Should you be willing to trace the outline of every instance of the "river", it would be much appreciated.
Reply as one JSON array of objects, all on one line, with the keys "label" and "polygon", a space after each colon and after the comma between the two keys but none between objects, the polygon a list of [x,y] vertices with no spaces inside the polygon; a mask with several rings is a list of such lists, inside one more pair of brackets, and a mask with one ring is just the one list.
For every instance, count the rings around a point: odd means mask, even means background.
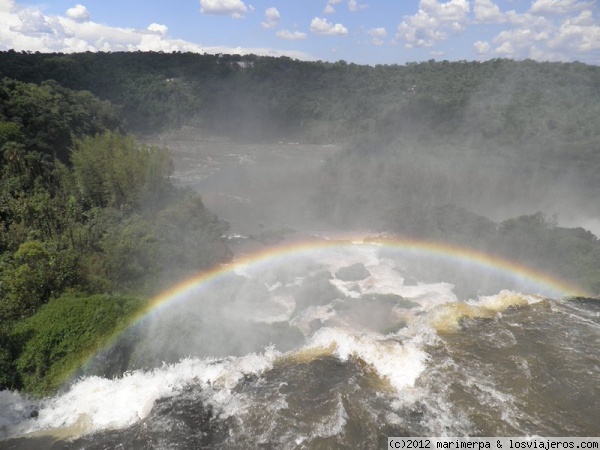
[{"label": "river", "polygon": [[[274,219],[261,207],[258,216],[247,224],[235,223],[229,243],[238,255],[235,262],[201,275],[156,298],[151,309],[106,348],[91,357],[83,375],[53,397],[35,401],[17,392],[0,392],[0,449],[63,449],[282,448],[286,449],[385,448],[388,436],[597,436],[600,430],[600,302],[577,296],[576,289],[517,263],[439,243],[370,235],[364,231],[341,235],[328,230],[287,234],[283,239],[265,243],[248,238],[242,233],[264,229],[263,220]],[[221,196],[236,196],[256,204],[249,189],[246,197],[224,189]],[[215,207],[220,191],[209,192]],[[314,148],[314,155],[331,150]],[[240,174],[240,164],[229,169]]]}]

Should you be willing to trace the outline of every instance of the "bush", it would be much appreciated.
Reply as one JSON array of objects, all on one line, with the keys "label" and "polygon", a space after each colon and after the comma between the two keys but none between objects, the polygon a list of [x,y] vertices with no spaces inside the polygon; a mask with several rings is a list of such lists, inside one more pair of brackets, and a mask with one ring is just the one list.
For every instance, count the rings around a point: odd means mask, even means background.
[{"label": "bush", "polygon": [[15,365],[18,379],[22,380],[20,386],[11,385],[0,377],[0,388],[6,387],[17,388],[37,394],[45,394],[57,389],[73,375],[89,355],[105,346],[110,337],[126,328],[132,315],[142,307],[144,303],[141,299],[107,295],[86,296],[75,294],[66,294],[45,304],[35,315],[19,322],[9,331],[8,339],[20,343]]},{"label": "bush", "polygon": [[2,265],[2,274],[0,278],[0,288],[4,297],[0,302],[0,320],[13,320],[30,316],[43,304],[69,286],[76,282],[78,277],[77,258],[73,253],[55,246],[35,240],[31,240],[21,244],[11,258],[6,258]]}]

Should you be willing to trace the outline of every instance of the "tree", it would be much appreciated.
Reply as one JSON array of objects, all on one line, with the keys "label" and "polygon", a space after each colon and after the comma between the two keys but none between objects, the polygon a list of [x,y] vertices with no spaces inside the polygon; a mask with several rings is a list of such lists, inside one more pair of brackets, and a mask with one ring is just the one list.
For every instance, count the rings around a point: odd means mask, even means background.
[{"label": "tree", "polygon": [[145,205],[153,205],[160,201],[161,196],[165,195],[170,187],[169,177],[173,167],[168,151],[162,148],[152,147],[137,143],[133,137],[111,132],[76,140],[71,156],[77,187],[85,202],[91,206],[107,207],[119,210],[129,210]]},{"label": "tree", "polygon": [[0,317],[4,320],[12,320],[30,316],[53,296],[63,291],[67,286],[75,284],[78,278],[77,269],[77,259],[72,253],[64,249],[58,249],[37,240],[31,240],[22,244],[14,254],[11,260],[2,262],[2,274],[0,281],[0,291],[2,295],[0,302]]}]

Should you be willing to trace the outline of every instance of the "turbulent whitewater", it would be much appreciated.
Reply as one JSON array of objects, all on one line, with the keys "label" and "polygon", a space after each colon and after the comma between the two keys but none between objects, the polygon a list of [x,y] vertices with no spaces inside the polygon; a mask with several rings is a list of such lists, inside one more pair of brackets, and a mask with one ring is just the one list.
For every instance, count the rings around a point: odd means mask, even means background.
[{"label": "turbulent whitewater", "polygon": [[562,297],[558,283],[525,271],[495,270],[484,258],[463,257],[462,275],[451,280],[440,267],[457,265],[457,260],[393,246],[346,242],[342,245],[293,246],[204,276],[163,297],[105,350],[93,356],[74,382],[54,397],[33,401],[15,392],[0,392],[0,449],[56,448],[77,449],[130,448],[384,448],[388,436],[463,435],[500,436],[504,435],[595,436],[600,430],[600,305],[596,300]]}]

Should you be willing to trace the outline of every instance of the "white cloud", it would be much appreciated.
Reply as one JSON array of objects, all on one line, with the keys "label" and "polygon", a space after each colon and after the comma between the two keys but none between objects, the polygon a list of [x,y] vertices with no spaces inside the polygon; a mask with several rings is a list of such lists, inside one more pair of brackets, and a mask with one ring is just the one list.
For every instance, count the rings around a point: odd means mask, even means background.
[{"label": "white cloud", "polygon": [[12,2],[0,0],[0,50],[59,52],[67,53],[89,51],[162,51],[166,52],[183,51],[202,53],[254,54],[268,56],[284,56],[305,60],[313,60],[313,56],[301,51],[281,51],[276,49],[263,47],[246,47],[204,46],[179,39],[171,39],[167,35],[168,28],[164,25],[154,23],[143,29],[113,27],[89,21],[83,22],[74,20],[68,16],[45,15],[41,9],[33,7],[27,8],[17,6]]},{"label": "white cloud", "polygon": [[155,23],[152,23],[146,28],[150,31],[161,35],[165,35],[168,31],[168,27],[164,25]]},{"label": "white cloud", "polygon": [[385,28],[381,27],[377,28],[374,28],[367,31],[367,32],[372,38],[371,42],[375,45],[383,45],[384,41],[384,40],[388,35],[388,34]]},{"label": "white cloud", "polygon": [[385,28],[383,27],[377,27],[379,28],[374,28],[368,31],[368,32],[371,36],[382,37],[382,38],[387,37],[388,34]]},{"label": "white cloud", "polygon": [[276,37],[287,40],[302,40],[307,38],[307,37],[306,33],[295,31],[281,30],[276,33]]},{"label": "white cloud", "polygon": [[494,51],[497,55],[501,55],[505,57],[514,57],[515,50],[512,43],[508,41],[503,43],[501,44],[503,45],[498,46]]},{"label": "white cloud", "polygon": [[593,52],[600,53],[600,25],[594,19],[591,10],[583,10],[578,17],[564,21],[555,35],[548,43],[550,48],[564,52],[575,52],[580,53]]},{"label": "white cloud", "polygon": [[278,10],[274,7],[269,7],[265,12],[265,21],[260,24],[265,28],[270,29],[275,28],[278,24],[280,20],[280,14]]},{"label": "white cloud", "polygon": [[15,19],[9,29],[14,32],[39,38],[50,39],[63,33],[64,31],[61,24],[57,20],[55,17],[45,16],[39,9],[33,8],[22,8],[17,14]]},{"label": "white cloud", "polygon": [[[527,11],[503,10],[509,3],[496,0],[420,0],[414,14],[402,17],[396,31],[383,28],[363,28],[372,45],[382,45],[392,38],[394,43],[402,43],[407,47],[428,47],[430,56],[443,49],[438,43],[464,31],[469,26],[478,34],[465,33],[463,39],[475,35],[468,46],[474,58],[506,57],[517,59],[532,58],[538,60],[567,61],[577,60],[593,64],[600,64],[600,11],[595,0],[534,0],[522,2],[531,5]],[[253,53],[263,55],[285,55],[302,59],[311,59],[307,54],[293,51],[280,52],[266,48],[253,48],[205,47],[191,42],[169,38],[167,26],[155,22],[142,29],[113,27],[93,22],[86,7],[73,1],[73,6],[60,15],[46,14],[42,7],[20,5],[20,0],[0,0],[0,50],[14,49],[47,52],[101,51],[133,51],[137,50],[241,53]],[[247,0],[198,0],[204,14],[218,14],[241,18],[251,14],[253,9]],[[349,34],[348,28],[334,20],[315,17],[310,24],[310,32],[318,35],[345,36]],[[340,7],[361,10],[363,0],[321,0],[326,9],[333,12]],[[261,25],[270,29],[279,29],[281,20],[278,8],[272,7],[265,10]],[[274,35],[280,39],[300,41],[307,38],[307,32],[281,30]]]},{"label": "white cloud", "polygon": [[395,38],[405,41],[406,47],[410,48],[415,46],[426,47],[432,47],[436,41],[448,39],[447,31],[459,32],[464,30],[469,19],[470,3],[466,0],[450,0],[446,2],[439,2],[436,0],[420,0],[418,12],[411,16],[405,16],[403,21],[398,25],[398,31]]},{"label": "white cloud", "polygon": [[522,28],[516,28],[518,29],[506,30],[501,32],[494,38],[494,42],[511,42],[520,46],[525,46],[534,41],[542,41],[548,39],[548,34],[544,32],[540,32],[536,33],[534,30]]},{"label": "white cloud", "polygon": [[476,41],[473,45],[475,51],[479,56],[485,55],[490,51],[491,47],[489,43],[484,41]]},{"label": "white cloud", "polygon": [[450,0],[446,2],[439,2],[436,0],[420,0],[420,8],[432,16],[438,18],[442,21],[459,21],[465,19],[470,10],[470,5],[468,0]]},{"label": "white cloud", "polygon": [[329,22],[325,19],[315,17],[311,22],[310,27],[311,32],[315,34],[324,35],[348,35],[348,29],[340,23],[334,24]]},{"label": "white cloud", "polygon": [[563,15],[582,10],[591,6],[590,2],[575,0],[535,0],[532,5],[529,11],[531,14],[552,15]]},{"label": "white cloud", "polygon": [[474,14],[476,22],[485,23],[501,23],[506,20],[504,16],[501,12],[499,6],[491,0],[474,0]]},{"label": "white cloud", "polygon": [[[516,59],[531,58],[536,54],[538,59],[543,59],[547,60],[554,59],[542,50],[549,36],[547,32],[533,30],[525,28],[516,28],[502,31],[492,40],[497,46],[494,50],[494,53],[499,56]],[[542,57],[545,53],[546,57]]]},{"label": "white cloud", "polygon": [[414,15],[405,16],[398,26],[396,37],[396,41],[403,41],[407,48],[420,47],[429,47],[434,51],[438,50],[435,46],[438,42],[449,39],[452,34],[460,34],[467,28],[477,24],[479,31],[486,32],[485,23],[502,27],[493,37],[477,40],[472,45],[473,53],[479,57],[490,57],[497,56],[518,59],[530,58],[540,60],[572,61],[578,60],[600,65],[600,23],[596,15],[595,2],[588,0],[532,0],[530,9],[525,12],[518,12],[514,10],[502,11],[498,0],[474,0],[470,2],[463,0],[420,0],[418,10]]},{"label": "white cloud", "polygon": [[365,4],[359,4],[357,0],[348,0],[348,7],[349,11],[354,12],[358,12],[356,11],[367,9],[369,5]]},{"label": "white cloud", "polygon": [[494,48],[485,49],[481,40],[474,44],[474,51],[482,56],[484,48],[487,54],[516,59],[529,58],[539,60],[562,61],[582,60],[594,64],[600,64],[600,26],[592,9],[583,9],[589,2],[569,0],[537,0],[533,2],[530,10],[524,13],[518,13],[514,10],[503,13],[496,9],[490,0],[475,0],[475,21],[479,23],[490,23],[503,24],[504,28],[491,40],[494,44]]},{"label": "white cloud", "polygon": [[246,15],[248,8],[243,1],[239,0],[200,0],[201,12],[205,14],[216,15],[230,15],[234,18],[240,18]]},{"label": "white cloud", "polygon": [[336,5],[342,2],[342,0],[328,0],[323,12],[325,14],[334,14],[336,11],[334,5]]},{"label": "white cloud", "polygon": [[5,12],[11,12],[14,6],[14,1],[12,0],[0,0],[0,13]]},{"label": "white cloud", "polygon": [[67,17],[75,21],[82,22],[88,21],[91,17],[86,7],[78,3],[75,7],[69,8],[66,12]]},{"label": "white cloud", "polygon": [[520,14],[513,10],[505,12],[504,17],[505,21],[509,24],[515,26],[527,27],[532,28],[552,28],[552,21],[547,18],[543,16],[538,16],[527,13]]}]

